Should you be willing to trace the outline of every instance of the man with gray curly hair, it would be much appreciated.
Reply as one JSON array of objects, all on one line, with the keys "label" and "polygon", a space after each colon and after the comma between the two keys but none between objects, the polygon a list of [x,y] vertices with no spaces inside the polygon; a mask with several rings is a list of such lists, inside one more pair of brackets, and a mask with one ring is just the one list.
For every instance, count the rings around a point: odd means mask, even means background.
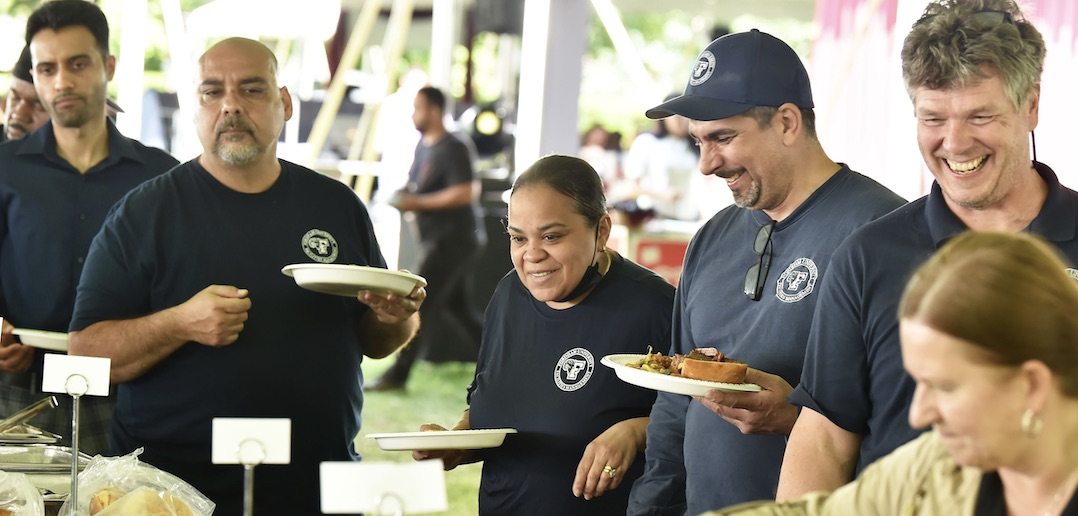
[{"label": "man with gray curly hair", "polygon": [[[832,490],[847,482],[870,463],[919,435],[907,422],[916,384],[903,370],[896,311],[907,277],[948,239],[965,230],[1031,232],[1046,238],[1074,262],[1078,257],[1075,220],[1078,216],[1078,193],[1061,186],[1054,171],[1030,154],[1030,142],[1038,122],[1041,74],[1046,51],[1043,38],[1012,0],[937,0],[929,4],[904,41],[901,70],[915,111],[918,147],[935,180],[929,194],[859,229],[836,250],[813,322],[801,382],[789,399],[802,408],[786,449],[777,496],[782,501],[814,490]],[[1001,421],[1000,425],[1019,425],[1020,421]]]}]

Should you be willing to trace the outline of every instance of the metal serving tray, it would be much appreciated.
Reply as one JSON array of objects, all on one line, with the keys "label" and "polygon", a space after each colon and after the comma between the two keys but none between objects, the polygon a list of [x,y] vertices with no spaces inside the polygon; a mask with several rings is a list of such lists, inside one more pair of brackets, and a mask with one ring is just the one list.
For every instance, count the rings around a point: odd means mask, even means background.
[{"label": "metal serving tray", "polygon": [[54,444],[60,441],[62,437],[58,435],[27,424],[21,424],[0,433],[0,445],[7,444]]},{"label": "metal serving tray", "polygon": [[[72,448],[46,444],[31,444],[27,445],[0,445],[0,470],[11,472],[36,473],[70,472],[72,456]],[[92,457],[80,451],[78,468],[83,470]]]}]

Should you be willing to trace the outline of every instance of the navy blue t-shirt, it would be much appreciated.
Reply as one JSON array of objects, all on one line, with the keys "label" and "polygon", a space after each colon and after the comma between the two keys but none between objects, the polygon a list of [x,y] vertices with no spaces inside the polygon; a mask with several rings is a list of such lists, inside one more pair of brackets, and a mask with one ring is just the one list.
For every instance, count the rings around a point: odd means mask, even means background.
[{"label": "navy blue t-shirt", "polygon": [[99,321],[143,316],[181,304],[212,283],[247,288],[253,306],[237,342],[220,348],[189,342],[140,377],[119,386],[112,436],[116,454],[146,447],[142,460],[186,479],[218,503],[221,514],[238,514],[242,488],[242,467],[210,465],[211,421],[214,417],[291,417],[293,439],[291,465],[258,467],[255,513],[271,514],[319,514],[318,463],[358,459],[352,443],[360,428],[362,342],[358,342],[354,325],[367,308],[354,298],[328,295],[302,289],[280,271],[285,265],[310,262],[385,266],[366,209],[354,193],[338,181],[281,160],[281,175],[269,190],[255,194],[238,193],[221,184],[194,160],[140,186],[118,204],[94,241],[79,290],[71,331],[79,330]]},{"label": "navy blue t-shirt", "polygon": [[[862,436],[857,472],[878,459],[921,434],[908,425],[908,411],[916,385],[903,368],[898,327],[898,309],[902,293],[912,273],[948,239],[966,230],[966,226],[947,206],[940,188],[935,182],[929,194],[857,231],[836,250],[809,338],[801,381],[789,398],[792,403],[811,408],[845,430]],[[1041,211],[1026,230],[1052,242],[1073,263],[1078,261],[1078,193],[1062,186],[1053,171],[1045,165],[1035,162],[1035,168],[1048,185],[1048,194]]]},{"label": "navy blue t-shirt", "polygon": [[[671,353],[685,354],[698,347],[714,347],[751,367],[783,377],[790,385],[798,384],[808,331],[818,298],[819,281],[829,265],[832,252],[853,230],[901,205],[904,200],[876,182],[844,166],[788,216],[773,227],[771,264],[760,301],[752,301],[743,293],[746,270],[759,260],[753,245],[761,225],[771,222],[765,213],[732,206],[718,213],[700,229],[689,244],[675,300]],[[686,396],[660,393],[653,408],[648,429],[647,472],[634,486],[628,513],[656,515],[686,502],[689,515],[748,501],[774,497],[786,441],[782,435],[745,435],[709,409]]]},{"label": "navy blue t-shirt", "polygon": [[483,339],[473,384],[469,387],[471,428],[516,428],[520,433],[509,435],[501,447],[482,451],[483,471],[479,496],[480,513],[491,515],[623,515],[631,483],[643,471],[643,455],[638,456],[630,469],[618,473],[625,475],[619,488],[589,501],[572,496],[572,484],[585,447],[613,424],[629,419],[647,416],[656,392],[622,382],[611,369],[599,364],[604,355],[620,353],[647,353],[649,346],[657,350],[668,349],[673,287],[659,276],[626,259],[615,257],[607,274],[579,305],[558,311],[534,299],[513,270],[501,280],[486,311]]},{"label": "navy blue t-shirt", "polygon": [[66,332],[74,306],[76,290],[91,243],[113,205],[134,187],[167,171],[179,163],[162,150],[147,147],[122,135],[111,122],[107,122],[109,146],[107,157],[82,174],[58,155],[51,121],[23,139],[0,144],[0,289],[0,314],[17,327]]}]

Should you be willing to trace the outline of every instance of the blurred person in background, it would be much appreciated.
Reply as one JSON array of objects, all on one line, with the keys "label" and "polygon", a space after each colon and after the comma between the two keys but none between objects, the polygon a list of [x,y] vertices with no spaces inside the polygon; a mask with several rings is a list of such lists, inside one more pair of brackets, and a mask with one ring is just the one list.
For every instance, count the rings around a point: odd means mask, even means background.
[{"label": "blurred person in background", "polygon": [[[453,430],[515,428],[520,433],[508,435],[502,447],[484,450],[417,451],[414,459],[443,458],[447,471],[462,463],[484,462],[478,502],[481,515],[624,515],[631,483],[642,473],[646,423],[655,392],[622,382],[611,369],[598,364],[606,354],[641,353],[669,347],[673,287],[662,278],[606,247],[611,227],[600,178],[587,162],[575,157],[553,155],[542,158],[517,177],[511,192],[507,229],[514,269],[501,280],[486,311],[483,343],[473,382],[468,390],[469,407]],[[421,430],[439,430],[443,427],[427,424]]]},{"label": "blurred person in background", "polygon": [[49,119],[49,113],[41,102],[35,89],[31,72],[31,59],[29,47],[25,46],[22,51],[18,60],[12,70],[12,79],[6,102],[3,131],[0,131],[0,141],[4,141],[21,139],[41,126]]},{"label": "blurred person in background", "polygon": [[[699,150],[688,131],[688,119],[677,114],[655,122],[653,131],[641,133],[633,141],[625,157],[623,170],[624,179],[617,193],[611,193],[611,197],[628,197],[643,208],[651,207],[663,218],[692,221],[698,220],[700,216],[692,185],[694,177],[701,176],[698,172]],[[664,102],[676,98],[678,93],[665,97]]]},{"label": "blurred person in background", "polygon": [[616,140],[614,135],[599,124],[594,124],[582,135],[580,148],[577,156],[588,162],[599,175],[603,182],[605,188],[609,189],[620,181],[622,177],[621,162],[620,135]]},{"label": "blurred person in background", "polygon": [[[106,117],[106,87],[115,70],[115,58],[108,50],[109,30],[105,16],[95,4],[81,0],[57,0],[44,3],[30,15],[25,30],[35,90],[51,119],[25,138],[0,145],[0,314],[4,317],[0,351],[0,371],[24,374],[18,385],[4,385],[5,412],[47,396],[40,391],[44,351],[20,344],[12,333],[14,327],[66,333],[72,317],[77,287],[91,242],[112,206],[132,188],[170,169],[178,161],[161,150],[150,148],[123,136]],[[80,449],[91,454],[109,453],[108,429],[115,397],[84,397],[80,405]],[[61,409],[30,423],[67,437],[71,436],[69,396],[59,396]]]},{"label": "blurred person in background", "polygon": [[1040,83],[1046,49],[1042,36],[1012,0],[941,0],[930,3],[905,39],[901,55],[903,76],[917,122],[917,142],[925,163],[935,179],[927,195],[852,234],[837,250],[810,333],[802,381],[789,399],[802,408],[785,454],[778,497],[782,500],[819,490],[832,490],[850,481],[870,463],[921,434],[906,422],[917,384],[901,367],[898,305],[908,275],[950,238],[966,230],[1028,232],[1041,235],[1073,260],[1078,259],[1078,193],[1061,185],[1054,171],[1030,153],[1031,136],[1038,123]]},{"label": "blurred person in background", "polygon": [[857,480],[830,493],[818,491],[792,502],[751,504],[713,513],[727,515],[982,515],[995,514],[1053,516],[1078,514],[1078,499],[1074,495],[1078,479],[1078,371],[1078,283],[1057,249],[1038,236],[1020,233],[967,232],[953,238],[919,268],[905,289],[898,312],[902,362],[915,387],[908,422],[913,428],[930,430],[868,466]]},{"label": "blurred person in background", "polygon": [[424,351],[429,352],[436,346],[467,350],[470,360],[478,353],[482,330],[482,317],[473,305],[471,293],[474,262],[479,256],[487,239],[478,204],[480,186],[475,167],[475,149],[470,139],[458,137],[448,131],[444,123],[446,98],[441,90],[429,86],[419,89],[414,101],[413,123],[423,137],[416,147],[407,185],[391,203],[403,213],[414,212],[422,249],[417,273],[428,281],[429,291],[422,314],[423,328],[414,340],[401,350],[392,366],[376,381],[365,387],[370,391],[404,390],[413,365]]},{"label": "blurred person in background", "polygon": [[682,95],[647,111],[649,119],[680,115],[689,119],[689,132],[701,147],[700,172],[723,178],[737,203],[717,213],[698,230],[688,247],[675,298],[671,354],[687,355],[696,348],[712,347],[750,366],[746,382],[761,385],[761,392],[724,392],[712,389],[702,398],[659,392],[647,428],[646,472],[633,486],[628,515],[694,514],[739,502],[774,496],[786,438],[798,413],[785,399],[800,377],[805,342],[818,296],[818,282],[825,281],[833,249],[853,230],[901,205],[903,200],[873,180],[830,158],[816,136],[814,105],[808,74],[795,50],[779,39],[755,29],[715,39],[700,55]]}]

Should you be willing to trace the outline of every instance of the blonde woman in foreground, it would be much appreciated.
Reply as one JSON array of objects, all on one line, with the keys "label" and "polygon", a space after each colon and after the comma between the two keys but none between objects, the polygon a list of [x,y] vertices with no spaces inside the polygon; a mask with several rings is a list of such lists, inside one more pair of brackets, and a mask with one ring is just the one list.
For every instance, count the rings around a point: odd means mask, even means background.
[{"label": "blonde woman in foreground", "polygon": [[970,233],[958,236],[918,270],[905,291],[899,312],[904,367],[917,384],[909,419],[912,427],[933,429],[873,464],[855,481],[831,493],[813,493],[790,503],[762,502],[738,505],[711,515],[812,514],[1037,515],[1078,515],[1078,503],[1074,497],[1078,476],[1078,286],[1056,251],[1038,238],[1026,234]]}]

